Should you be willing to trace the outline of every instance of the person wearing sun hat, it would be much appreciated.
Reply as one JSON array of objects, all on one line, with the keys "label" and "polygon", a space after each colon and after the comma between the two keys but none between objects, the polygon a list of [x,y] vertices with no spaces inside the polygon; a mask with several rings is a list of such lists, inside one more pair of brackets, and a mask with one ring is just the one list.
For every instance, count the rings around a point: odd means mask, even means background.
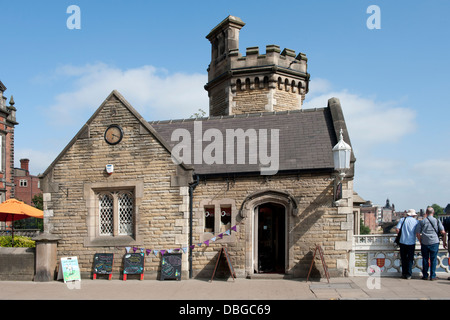
[{"label": "person wearing sun hat", "polygon": [[399,233],[401,229],[400,244],[399,242],[400,250],[400,254],[402,270],[402,278],[407,279],[411,279],[412,273],[412,267],[414,260],[414,255],[416,239],[416,227],[418,223],[416,217],[417,215],[414,209],[408,209],[406,217],[400,219],[396,227],[396,232]]}]

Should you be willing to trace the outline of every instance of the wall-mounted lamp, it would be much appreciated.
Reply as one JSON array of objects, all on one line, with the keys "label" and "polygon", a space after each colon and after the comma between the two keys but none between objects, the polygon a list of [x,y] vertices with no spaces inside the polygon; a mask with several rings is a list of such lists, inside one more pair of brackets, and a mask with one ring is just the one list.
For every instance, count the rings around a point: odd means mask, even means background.
[{"label": "wall-mounted lamp", "polygon": [[342,198],[342,182],[345,176],[348,169],[350,169],[351,147],[343,139],[343,131],[344,130],[340,129],[340,134],[338,143],[333,147],[332,152],[333,152],[334,168],[339,174],[335,184],[335,205],[339,207],[339,203]]}]

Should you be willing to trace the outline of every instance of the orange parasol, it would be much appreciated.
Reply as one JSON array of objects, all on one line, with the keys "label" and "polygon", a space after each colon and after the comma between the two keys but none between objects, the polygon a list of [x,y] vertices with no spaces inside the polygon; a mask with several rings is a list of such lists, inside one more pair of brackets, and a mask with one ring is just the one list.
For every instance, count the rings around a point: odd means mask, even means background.
[{"label": "orange parasol", "polygon": [[25,203],[15,199],[9,199],[0,204],[0,221],[15,221],[31,217],[39,218],[43,219],[43,211],[29,205],[25,204]]},{"label": "orange parasol", "polygon": [[[31,217],[39,218],[43,219],[43,211],[29,205],[25,204],[25,203],[15,199],[10,199],[5,201],[0,204],[0,221],[12,221],[12,222],[23,219]],[[14,244],[14,228],[12,225],[12,240]]]}]

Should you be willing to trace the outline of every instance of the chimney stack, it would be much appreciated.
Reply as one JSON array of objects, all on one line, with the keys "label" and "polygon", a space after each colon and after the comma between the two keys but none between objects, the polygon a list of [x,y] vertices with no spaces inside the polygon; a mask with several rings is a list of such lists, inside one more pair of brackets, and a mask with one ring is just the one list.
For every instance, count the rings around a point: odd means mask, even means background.
[{"label": "chimney stack", "polygon": [[21,169],[22,169],[27,171],[27,176],[29,173],[29,161],[31,160],[27,159],[20,159]]}]

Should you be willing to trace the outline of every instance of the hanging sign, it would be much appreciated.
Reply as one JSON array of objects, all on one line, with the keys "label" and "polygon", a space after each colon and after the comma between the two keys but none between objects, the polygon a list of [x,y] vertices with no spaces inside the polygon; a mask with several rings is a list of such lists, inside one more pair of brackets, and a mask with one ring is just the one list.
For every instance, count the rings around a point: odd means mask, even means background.
[{"label": "hanging sign", "polygon": [[81,281],[80,271],[79,268],[78,261],[76,256],[72,257],[65,257],[61,258],[61,261],[59,267],[58,276],[58,280],[63,279],[65,283],[69,281]]}]

